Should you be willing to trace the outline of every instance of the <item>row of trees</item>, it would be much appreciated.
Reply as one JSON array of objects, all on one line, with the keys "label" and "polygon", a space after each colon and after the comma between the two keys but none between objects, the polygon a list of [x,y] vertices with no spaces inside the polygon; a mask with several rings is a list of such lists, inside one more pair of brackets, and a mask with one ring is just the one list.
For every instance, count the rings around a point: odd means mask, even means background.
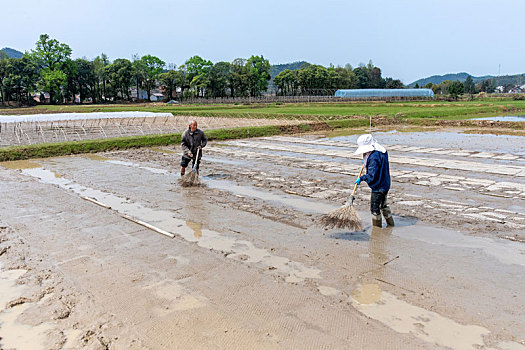
[{"label": "row of trees", "polygon": [[[270,78],[270,62],[262,56],[252,56],[248,59],[238,58],[230,62],[213,62],[194,55],[178,68],[173,64],[168,64],[153,55],[133,56],[131,60],[120,58],[111,61],[104,53],[92,60],[83,58],[71,59],[72,50],[68,45],[51,38],[46,34],[42,34],[36,43],[35,48],[20,58],[0,57],[0,90],[1,100],[4,105],[10,101],[16,101],[21,104],[32,104],[34,94],[44,97],[44,93],[49,94],[50,103],[78,102],[91,101],[96,104],[111,101],[139,99],[151,99],[152,91],[157,88],[161,88],[166,99],[192,97],[237,97],[260,96],[268,90]],[[277,95],[331,95],[336,89],[385,88],[404,88],[401,81],[382,77],[381,69],[370,61],[368,65],[337,67],[331,66],[327,67],[305,63],[297,70],[284,70],[275,77],[273,81]]]},{"label": "row of trees", "polygon": [[[432,89],[435,94],[448,94],[455,98],[463,94],[468,94],[473,95],[482,92],[488,93],[492,93],[496,92],[497,86],[495,78],[483,80],[476,83],[475,84],[471,76],[468,76],[464,82],[456,81],[446,80],[439,84],[427,83],[424,88]],[[416,84],[415,89],[420,87]],[[514,85],[508,85],[509,88]]]},{"label": "row of trees", "polygon": [[344,67],[338,67],[330,66],[326,68],[320,65],[305,64],[297,70],[284,70],[275,77],[273,82],[279,95],[308,95],[331,94],[337,89],[344,89],[387,88],[392,89],[404,87],[402,81],[395,79],[382,77],[381,69],[377,67],[370,61],[368,65],[361,65],[355,68],[348,64]]},{"label": "row of trees", "polygon": [[95,103],[132,99],[131,88],[137,91],[136,97],[140,98],[138,91],[144,90],[149,101],[154,88],[163,88],[168,99],[177,94],[184,97],[195,96],[205,97],[246,96],[258,96],[267,90],[270,77],[270,62],[262,56],[253,56],[248,59],[239,58],[230,63],[224,62],[213,63],[198,56],[192,57],[179,67],[171,64],[166,69],[166,63],[157,57],[150,55],[140,57],[136,55],[131,60],[118,58],[112,62],[104,53],[92,60],[71,58],[72,49],[67,45],[51,38],[43,33],[33,50],[24,54],[22,58],[14,58],[0,57],[0,90],[1,100],[4,105],[10,101],[29,104],[33,102],[33,95],[49,94],[50,103],[74,102],[77,96],[81,102],[89,100]]},{"label": "row of trees", "polygon": [[164,88],[168,96],[172,96],[173,91],[179,91],[181,96],[186,97],[192,96],[201,97],[238,97],[259,96],[267,90],[270,77],[270,62],[262,56],[252,56],[248,59],[238,58],[231,62],[218,62],[214,64],[210,61],[197,56],[193,56],[177,69],[172,69],[159,75],[158,81],[160,86]]}]

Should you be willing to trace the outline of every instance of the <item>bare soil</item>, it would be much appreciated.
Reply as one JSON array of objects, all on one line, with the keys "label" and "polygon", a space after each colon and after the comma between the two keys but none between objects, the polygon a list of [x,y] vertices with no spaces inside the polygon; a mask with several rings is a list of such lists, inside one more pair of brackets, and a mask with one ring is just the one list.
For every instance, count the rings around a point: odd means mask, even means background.
[{"label": "bare soil", "polygon": [[8,349],[113,348],[152,349],[229,348],[472,349],[521,349],[525,343],[523,286],[525,282],[525,151],[519,140],[457,134],[457,140],[445,133],[379,133],[375,135],[389,150],[393,183],[388,197],[397,225],[393,228],[371,229],[368,208],[369,191],[364,183],[357,192],[356,207],[365,227],[364,231],[327,230],[315,224],[321,215],[340,206],[347,198],[361,162],[352,156],[356,135],[323,138],[321,134],[210,143],[205,149],[200,175],[202,186],[182,188],[178,185],[180,152],[173,147],[119,151],[100,154],[1,164],[0,241],[0,347]]}]

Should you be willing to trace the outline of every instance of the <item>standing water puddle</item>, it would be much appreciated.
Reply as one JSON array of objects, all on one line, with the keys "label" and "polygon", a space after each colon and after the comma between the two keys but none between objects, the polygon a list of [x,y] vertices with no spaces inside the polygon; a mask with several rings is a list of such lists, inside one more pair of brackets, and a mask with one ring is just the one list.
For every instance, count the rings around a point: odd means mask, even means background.
[{"label": "standing water puddle", "polygon": [[454,349],[475,349],[479,346],[484,346],[483,336],[487,335],[491,332],[486,328],[474,325],[463,325],[436,313],[410,304],[389,293],[381,291],[379,285],[375,284],[363,284],[357,292],[349,298],[349,301],[360,311],[367,316],[379,321],[400,333],[408,333],[417,337],[429,343]]},{"label": "standing water puddle", "polygon": [[325,213],[337,209],[337,207],[332,205],[321,203],[317,201],[316,202],[290,195],[279,195],[259,190],[249,186],[241,186],[226,180],[217,180],[213,179],[206,182],[209,187],[230,192],[239,195],[260,199],[271,202],[276,202],[310,213]]},{"label": "standing water puddle", "polygon": [[0,166],[10,169],[24,169],[37,168],[41,167],[41,165],[35,162],[33,162],[26,160],[20,160],[16,161],[10,161],[0,162]]},{"label": "standing water puddle", "polygon": [[23,285],[17,285],[17,279],[28,271],[22,269],[1,271],[2,266],[0,262],[0,334],[2,335],[0,339],[0,348],[5,349],[35,349],[42,348],[46,337],[45,332],[53,327],[49,324],[41,324],[34,326],[24,324],[17,321],[18,317],[29,308],[34,304],[29,302],[14,306],[8,309],[5,308],[7,303],[21,296],[27,288]]},{"label": "standing water puddle", "polygon": [[493,117],[475,118],[471,120],[483,120],[498,121],[517,122],[525,122],[525,115],[520,115],[518,116],[501,116]]}]

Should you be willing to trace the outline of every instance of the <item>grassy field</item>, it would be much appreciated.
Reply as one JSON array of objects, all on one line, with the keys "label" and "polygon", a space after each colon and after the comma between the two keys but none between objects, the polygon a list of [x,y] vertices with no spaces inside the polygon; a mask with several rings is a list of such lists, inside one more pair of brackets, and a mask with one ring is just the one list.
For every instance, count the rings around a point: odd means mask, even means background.
[{"label": "grassy field", "polygon": [[523,114],[525,110],[525,101],[506,99],[486,99],[482,100],[451,102],[441,101],[390,102],[323,103],[297,104],[283,104],[217,105],[166,105],[162,103],[138,104],[75,105],[59,106],[40,106],[29,108],[6,108],[0,109],[0,114],[22,114],[68,112],[102,112],[135,111],[170,112],[177,115],[210,116],[225,116],[237,117],[245,115],[256,117],[272,116],[284,118],[288,117],[309,116],[337,117],[346,116],[381,116],[407,118],[467,119],[477,117]]}]

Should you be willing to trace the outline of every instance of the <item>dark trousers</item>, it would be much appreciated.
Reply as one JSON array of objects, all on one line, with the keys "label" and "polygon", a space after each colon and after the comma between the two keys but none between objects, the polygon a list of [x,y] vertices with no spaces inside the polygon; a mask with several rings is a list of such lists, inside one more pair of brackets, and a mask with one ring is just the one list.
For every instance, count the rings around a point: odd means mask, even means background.
[{"label": "dark trousers", "polygon": [[372,214],[375,215],[381,215],[382,210],[387,208],[388,207],[387,200],[387,196],[388,192],[372,192],[371,194],[370,205],[370,209]]},{"label": "dark trousers", "polygon": [[[181,162],[180,166],[186,168],[189,164],[191,160],[192,163],[192,167],[195,166],[195,158],[197,157],[189,158],[182,156]],[[201,160],[199,156],[199,160],[198,158],[197,163],[196,169],[199,169],[200,161]]]}]

